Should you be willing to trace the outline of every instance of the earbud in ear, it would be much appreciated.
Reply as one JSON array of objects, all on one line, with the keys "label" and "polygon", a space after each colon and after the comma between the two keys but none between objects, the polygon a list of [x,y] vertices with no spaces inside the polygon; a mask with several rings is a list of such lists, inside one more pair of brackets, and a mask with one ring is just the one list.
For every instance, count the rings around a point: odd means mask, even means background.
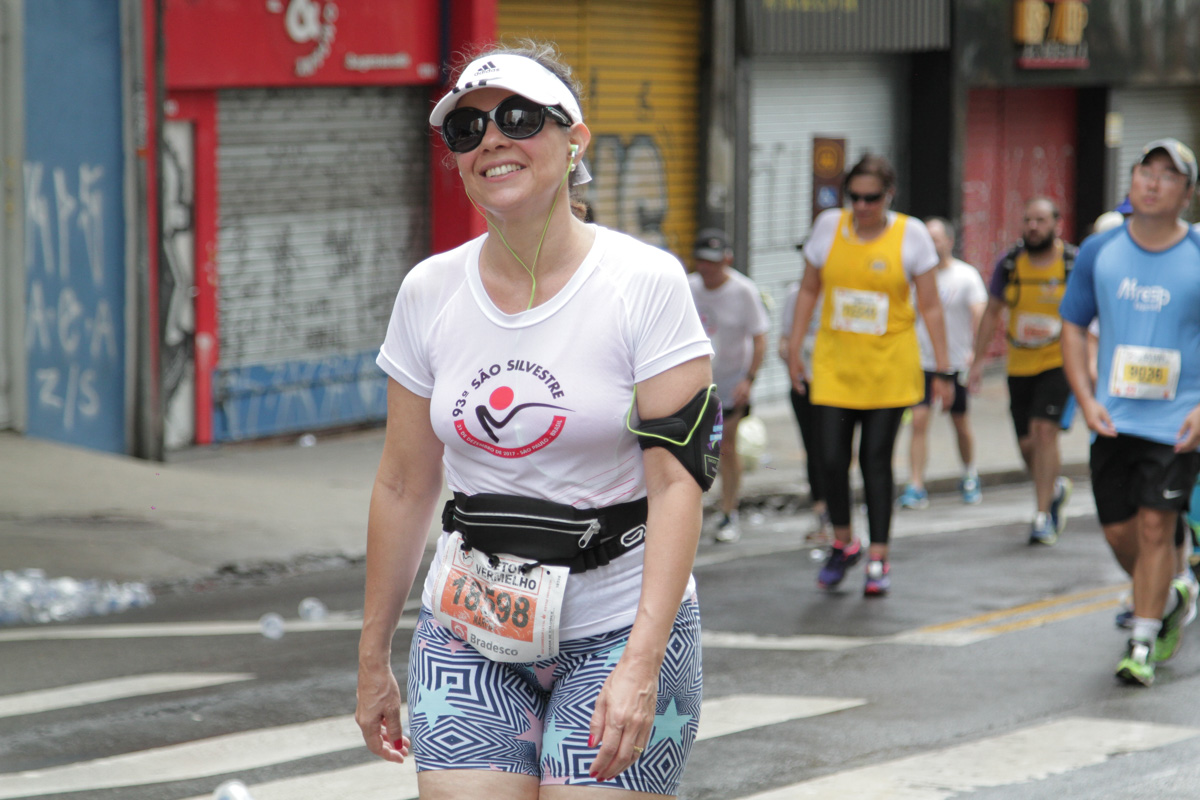
[{"label": "earbud in ear", "polygon": [[579,144],[571,144],[570,147],[570,159],[572,163],[577,156],[579,149]]}]

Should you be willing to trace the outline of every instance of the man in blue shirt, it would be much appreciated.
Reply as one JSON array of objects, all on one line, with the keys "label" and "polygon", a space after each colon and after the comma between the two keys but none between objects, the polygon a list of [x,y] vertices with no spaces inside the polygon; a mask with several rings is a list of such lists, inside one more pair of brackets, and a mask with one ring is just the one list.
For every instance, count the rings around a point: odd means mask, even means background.
[{"label": "man in blue shirt", "polygon": [[[1130,196],[1133,213],[1127,225],[1090,237],[1081,247],[1060,308],[1064,326],[1062,337],[1065,370],[1082,413],[1094,436],[1090,464],[1098,516],[1115,557],[1133,579],[1133,628],[1126,654],[1117,667],[1117,678],[1129,684],[1151,685],[1156,664],[1175,654],[1184,627],[1195,614],[1195,584],[1179,575],[1176,537],[1180,512],[1185,511],[1200,467],[1200,266],[1200,237],[1179,217],[1193,199],[1198,167],[1193,152],[1174,138],[1150,142],[1132,170]],[[1100,336],[1097,380],[1094,388],[1088,372],[1086,329],[1094,318],[1099,320]]]}]

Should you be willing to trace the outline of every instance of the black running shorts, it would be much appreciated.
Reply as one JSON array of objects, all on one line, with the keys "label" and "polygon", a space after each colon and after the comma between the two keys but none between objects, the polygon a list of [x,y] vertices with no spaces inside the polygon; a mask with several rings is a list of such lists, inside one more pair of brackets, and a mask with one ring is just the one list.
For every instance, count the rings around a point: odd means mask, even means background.
[{"label": "black running shorts", "polygon": [[1056,423],[1060,422],[1070,390],[1064,371],[1060,366],[1032,376],[1008,376],[1008,384],[1010,399],[1010,410],[1016,434],[1019,439],[1029,435],[1030,422],[1032,418],[1048,419]]},{"label": "black running shorts", "polygon": [[1172,446],[1132,436],[1120,434],[1114,438],[1097,436],[1091,447],[1090,461],[1092,485],[1099,520],[1102,525],[1124,522],[1135,516],[1141,507],[1180,512],[1188,510],[1190,497],[1200,469],[1200,452],[1176,453]]}]

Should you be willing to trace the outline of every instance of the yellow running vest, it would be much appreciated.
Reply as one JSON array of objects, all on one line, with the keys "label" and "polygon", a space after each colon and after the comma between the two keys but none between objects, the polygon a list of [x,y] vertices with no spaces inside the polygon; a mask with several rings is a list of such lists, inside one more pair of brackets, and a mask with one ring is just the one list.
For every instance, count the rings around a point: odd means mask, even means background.
[{"label": "yellow running vest", "polygon": [[1022,250],[1015,259],[1014,269],[1005,288],[1004,297],[1009,308],[1007,332],[1008,338],[1007,373],[1013,376],[1032,376],[1063,365],[1062,351],[1059,341],[1061,333],[1061,320],[1059,306],[1065,290],[1065,270],[1061,244],[1056,244],[1057,259],[1046,267],[1036,267],[1031,264],[1027,253]]},{"label": "yellow running vest", "polygon": [[824,298],[820,328],[814,346],[811,381],[811,401],[815,404],[856,409],[896,408],[914,405],[924,397],[924,382],[914,324],[915,311],[910,300],[910,286],[902,261],[902,245],[908,217],[899,213],[882,235],[870,241],[861,241],[853,231],[852,211],[843,210],[830,252],[821,271]]}]

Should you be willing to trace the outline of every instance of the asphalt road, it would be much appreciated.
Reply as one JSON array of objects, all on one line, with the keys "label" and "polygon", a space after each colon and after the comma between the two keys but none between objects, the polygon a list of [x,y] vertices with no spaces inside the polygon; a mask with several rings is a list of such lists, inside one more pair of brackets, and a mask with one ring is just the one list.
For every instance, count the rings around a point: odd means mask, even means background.
[{"label": "asphalt road", "polygon": [[[696,567],[705,634],[705,711],[680,796],[700,800],[848,797],[929,800],[936,798],[1195,798],[1200,768],[1200,643],[1187,641],[1150,690],[1122,687],[1112,676],[1125,639],[1112,620],[1125,581],[1099,535],[1086,486],[1079,486],[1068,531],[1054,548],[1027,547],[1029,488],[993,488],[979,507],[962,507],[954,497],[937,498],[929,510],[896,515],[892,594],[884,599],[863,598],[861,570],[855,569],[841,590],[825,593],[814,586],[819,562],[802,542],[810,516],[771,511],[744,515],[746,536],[736,545],[702,544]],[[255,800],[356,797],[395,800],[417,796],[410,770],[377,762],[358,742],[353,713],[357,617],[361,612],[362,566],[350,564],[299,574],[212,581],[161,597],[151,608],[69,625],[0,629],[0,798],[41,797],[99,800],[178,800],[207,797],[229,777],[246,781]],[[324,623],[297,622],[300,599],[315,595],[331,610]],[[257,619],[269,611],[288,618],[281,640],[260,635]],[[396,638],[396,669],[403,669],[409,633],[403,625]]]}]

